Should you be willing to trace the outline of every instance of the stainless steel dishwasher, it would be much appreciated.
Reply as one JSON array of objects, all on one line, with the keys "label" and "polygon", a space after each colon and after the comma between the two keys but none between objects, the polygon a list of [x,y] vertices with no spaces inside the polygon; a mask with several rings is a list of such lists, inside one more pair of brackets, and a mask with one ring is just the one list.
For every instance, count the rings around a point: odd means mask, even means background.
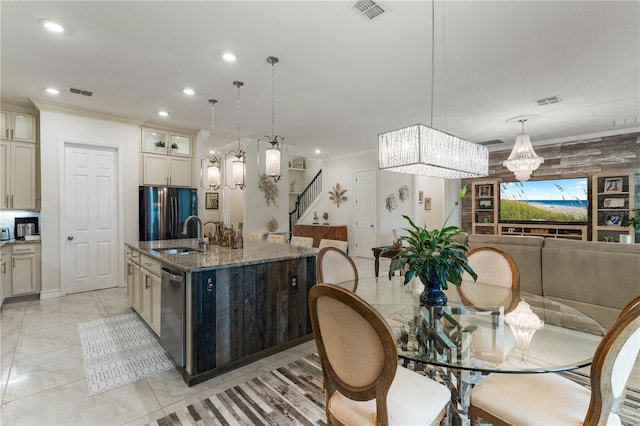
[{"label": "stainless steel dishwasher", "polygon": [[176,364],[181,367],[185,367],[185,278],[184,273],[171,271],[163,268],[161,274],[161,331],[160,342],[163,347],[173,359]]}]

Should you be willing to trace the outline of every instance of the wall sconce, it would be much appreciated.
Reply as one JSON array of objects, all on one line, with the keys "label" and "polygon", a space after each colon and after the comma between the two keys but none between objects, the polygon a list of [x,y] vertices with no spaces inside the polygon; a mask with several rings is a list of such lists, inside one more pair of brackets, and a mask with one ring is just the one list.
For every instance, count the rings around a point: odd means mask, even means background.
[{"label": "wall sconce", "polygon": [[533,313],[529,304],[523,300],[521,300],[516,308],[516,309],[505,315],[505,321],[510,327],[514,335],[516,346],[521,352],[521,363],[525,364],[524,355],[524,351],[528,350],[532,339],[535,332],[543,328],[544,324],[535,313]]}]

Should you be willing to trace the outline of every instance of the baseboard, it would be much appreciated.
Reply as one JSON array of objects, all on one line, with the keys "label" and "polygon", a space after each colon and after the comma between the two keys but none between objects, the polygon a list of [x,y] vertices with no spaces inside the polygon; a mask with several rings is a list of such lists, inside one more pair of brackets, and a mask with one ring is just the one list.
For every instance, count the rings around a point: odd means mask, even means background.
[{"label": "baseboard", "polygon": [[41,291],[40,294],[40,298],[41,300],[45,299],[58,298],[62,296],[61,294],[61,290],[57,290]]}]

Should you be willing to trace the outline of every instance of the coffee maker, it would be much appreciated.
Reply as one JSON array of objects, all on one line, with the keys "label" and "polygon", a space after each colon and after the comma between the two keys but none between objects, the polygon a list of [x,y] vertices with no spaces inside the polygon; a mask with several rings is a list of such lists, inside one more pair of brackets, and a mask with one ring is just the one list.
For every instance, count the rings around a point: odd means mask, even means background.
[{"label": "coffee maker", "polygon": [[24,240],[26,236],[31,235],[39,235],[38,217],[15,217],[14,236],[15,240]]}]

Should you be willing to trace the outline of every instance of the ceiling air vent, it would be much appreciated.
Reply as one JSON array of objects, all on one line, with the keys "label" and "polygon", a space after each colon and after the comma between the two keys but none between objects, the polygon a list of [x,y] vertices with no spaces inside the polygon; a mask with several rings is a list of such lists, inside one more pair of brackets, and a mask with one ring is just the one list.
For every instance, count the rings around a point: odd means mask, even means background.
[{"label": "ceiling air vent", "polygon": [[93,96],[93,92],[75,88],[69,87],[68,86],[67,90],[69,93],[87,96],[87,97],[91,97]]},{"label": "ceiling air vent", "polygon": [[548,97],[536,100],[535,101],[538,105],[542,106],[561,102],[561,99],[558,94],[554,96]]},{"label": "ceiling air vent", "polygon": [[481,142],[478,142],[479,145],[488,146],[503,144],[504,144],[504,141],[496,139],[494,140],[485,141]]},{"label": "ceiling air vent", "polygon": [[370,20],[371,20],[385,13],[385,9],[379,4],[373,1],[369,0],[359,0],[352,6],[357,9],[362,16]]}]

